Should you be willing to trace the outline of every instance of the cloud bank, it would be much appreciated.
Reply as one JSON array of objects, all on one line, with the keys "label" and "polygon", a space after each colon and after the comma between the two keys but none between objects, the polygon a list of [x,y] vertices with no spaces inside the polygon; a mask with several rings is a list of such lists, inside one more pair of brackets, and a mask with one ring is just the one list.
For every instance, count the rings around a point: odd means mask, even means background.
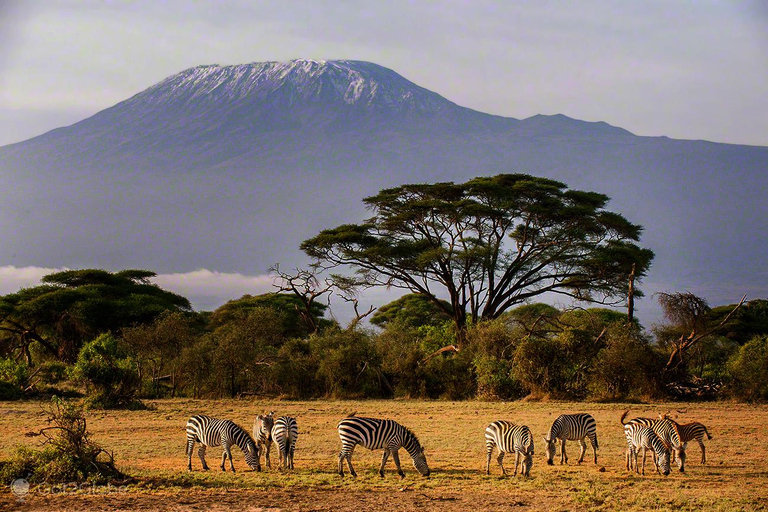
[{"label": "cloud bank", "polygon": [[[269,275],[257,275],[253,276],[236,273],[228,273],[201,269],[184,273],[158,274],[152,281],[160,287],[188,298],[196,310],[208,310],[215,309],[229,300],[235,299],[247,294],[256,295],[275,291],[273,285],[274,277]],[[0,266],[0,295],[14,293],[21,289],[40,285],[43,276],[68,269],[60,268]]]}]

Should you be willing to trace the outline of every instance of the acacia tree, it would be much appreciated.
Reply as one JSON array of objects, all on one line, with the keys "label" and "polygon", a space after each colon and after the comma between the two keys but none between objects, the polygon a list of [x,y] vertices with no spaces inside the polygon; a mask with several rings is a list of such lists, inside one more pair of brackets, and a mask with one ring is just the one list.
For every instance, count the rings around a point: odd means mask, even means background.
[{"label": "acacia tree", "polygon": [[144,270],[125,270],[113,273],[98,269],[84,269],[58,272],[44,276],[41,285],[23,289],[16,293],[0,297],[0,334],[10,338],[10,350],[24,356],[28,364],[32,363],[32,348],[65,362],[74,362],[83,343],[105,332],[119,333],[123,328],[152,321],[165,311],[191,311],[190,303],[186,298],[162,289],[149,281],[156,273]]},{"label": "acacia tree", "polygon": [[[468,320],[494,319],[511,307],[548,292],[605,304],[617,304],[623,300],[628,278],[635,264],[635,280],[645,275],[654,253],[637,245],[642,229],[619,214],[604,210],[609,198],[603,194],[568,189],[564,183],[523,174],[505,174],[492,177],[479,177],[464,183],[411,184],[383,190],[363,201],[375,215],[360,224],[348,224],[324,231],[301,244],[301,249],[323,267],[352,266],[368,286],[383,285],[425,295],[449,315],[461,332]],[[439,300],[447,297],[447,304]]]}]

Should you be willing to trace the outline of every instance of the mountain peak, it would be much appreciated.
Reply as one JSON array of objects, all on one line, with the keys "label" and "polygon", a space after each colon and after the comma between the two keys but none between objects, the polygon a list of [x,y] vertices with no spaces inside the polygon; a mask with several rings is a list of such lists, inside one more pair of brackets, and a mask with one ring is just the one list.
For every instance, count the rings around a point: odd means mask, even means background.
[{"label": "mountain peak", "polygon": [[187,69],[169,77],[131,99],[138,101],[148,101],[154,105],[254,101],[285,107],[292,107],[303,104],[322,104],[383,110],[406,111],[413,110],[425,113],[436,113],[446,109],[459,108],[454,104],[437,94],[416,85],[390,69],[369,62],[349,60],[328,60],[296,59],[285,62],[270,61],[236,65],[202,65]]}]

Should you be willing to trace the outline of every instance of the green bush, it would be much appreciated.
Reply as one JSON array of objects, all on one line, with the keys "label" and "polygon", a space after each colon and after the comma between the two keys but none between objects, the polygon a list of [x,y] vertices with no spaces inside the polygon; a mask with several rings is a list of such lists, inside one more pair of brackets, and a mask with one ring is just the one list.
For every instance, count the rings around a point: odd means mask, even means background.
[{"label": "green bush", "polygon": [[96,408],[115,408],[124,407],[133,408],[141,405],[135,398],[140,382],[136,361],[129,349],[122,341],[108,333],[100,336],[84,345],[72,370],[73,378],[88,385],[90,392],[87,400],[90,406]]},{"label": "green bush", "polygon": [[728,366],[730,374],[732,378],[731,387],[733,394],[738,398],[750,401],[757,401],[768,400],[768,336],[761,335],[754,337],[737,351],[729,361]]},{"label": "green bush", "polygon": [[557,394],[562,385],[563,361],[562,354],[557,341],[547,338],[531,337],[520,342],[515,353],[513,375],[521,384],[523,388],[532,395]]},{"label": "green bush", "polygon": [[512,373],[513,366],[512,361],[504,359],[498,359],[492,356],[478,356],[473,361],[477,382],[477,386],[476,397],[482,399],[501,399],[506,400],[519,398],[522,393],[522,388],[517,380],[513,378]]},{"label": "green bush", "polygon": [[649,341],[636,326],[614,325],[605,334],[606,345],[597,355],[588,385],[590,396],[596,399],[612,399],[652,397],[658,395],[663,362],[659,354],[653,350]]},{"label": "green bush", "polygon": [[19,363],[9,358],[4,359],[0,359],[0,400],[15,400],[20,399],[23,395],[23,389],[27,386],[29,375],[29,370],[27,365],[23,363]]},{"label": "green bush", "polygon": [[381,359],[375,348],[370,334],[359,330],[327,329],[321,333],[310,336],[310,351],[318,356],[318,363],[316,377],[323,386],[326,396],[341,398],[381,397],[386,394],[381,376]]}]

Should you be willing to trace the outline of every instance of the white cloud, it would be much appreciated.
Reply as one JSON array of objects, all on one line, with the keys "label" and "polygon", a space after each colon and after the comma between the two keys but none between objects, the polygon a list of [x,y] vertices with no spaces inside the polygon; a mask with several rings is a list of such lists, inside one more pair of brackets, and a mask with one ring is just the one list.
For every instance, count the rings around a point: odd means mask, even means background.
[{"label": "white cloud", "polygon": [[274,277],[270,275],[259,275],[251,276],[238,273],[226,273],[204,269],[200,269],[184,273],[158,274],[152,281],[160,287],[188,298],[195,309],[209,310],[214,309],[229,300],[236,299],[246,294],[255,295],[276,291],[273,286]]},{"label": "white cloud", "polygon": [[[160,287],[188,298],[195,309],[214,309],[229,300],[236,299],[246,294],[257,295],[277,290],[273,287],[274,277],[269,275],[259,275],[251,276],[238,273],[228,273],[201,269],[184,273],[158,274],[152,281]],[[68,269],[64,268],[26,267],[0,266],[0,295],[14,293],[24,288],[40,285],[42,276]]]},{"label": "white cloud", "polygon": [[28,267],[0,266],[0,295],[4,295],[17,292],[22,288],[26,288],[39,285],[42,277],[55,272],[66,270],[65,268],[49,268],[29,266]]}]

